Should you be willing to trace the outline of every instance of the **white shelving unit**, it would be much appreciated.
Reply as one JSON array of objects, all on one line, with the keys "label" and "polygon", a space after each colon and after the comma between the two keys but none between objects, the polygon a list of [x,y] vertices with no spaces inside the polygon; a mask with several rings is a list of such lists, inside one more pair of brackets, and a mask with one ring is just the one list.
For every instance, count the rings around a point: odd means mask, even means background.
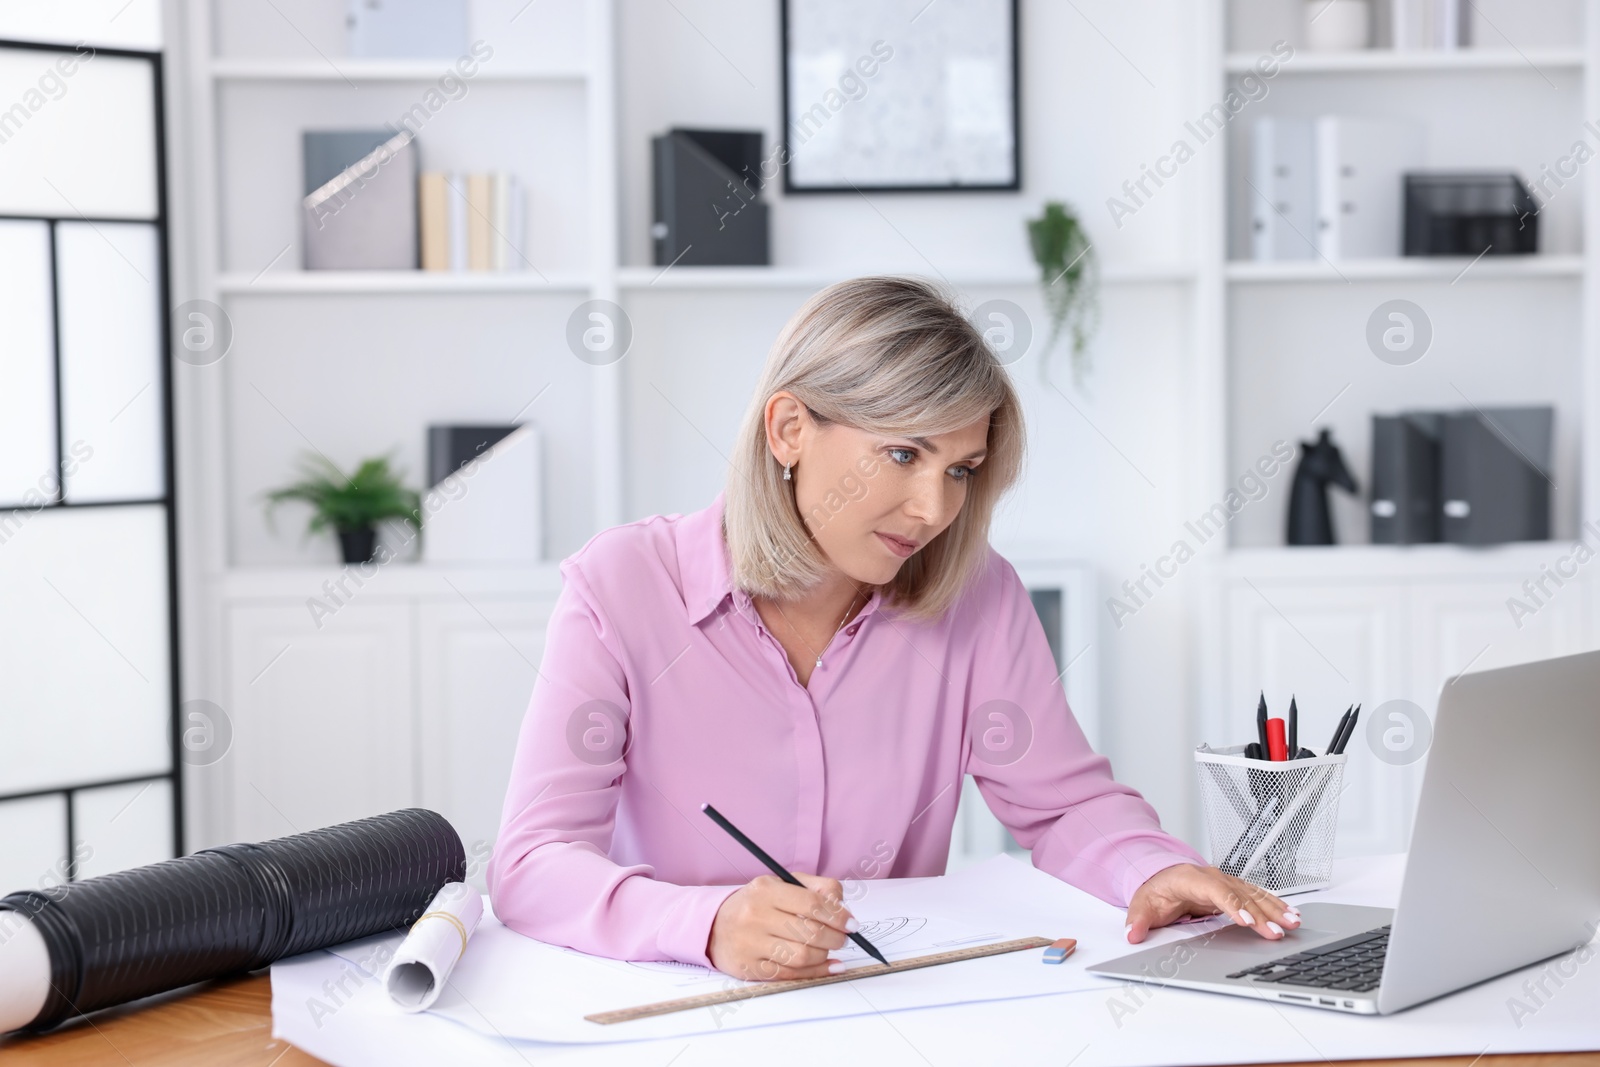
[{"label": "white shelving unit", "polygon": [[[548,229],[530,244],[538,269],[509,274],[302,271],[289,227],[298,188],[299,129],[380,126],[441,78],[447,62],[345,59],[328,5],[290,0],[168,0],[187,110],[183,200],[190,225],[186,293],[221,304],[232,317],[240,349],[215,366],[179,369],[190,507],[186,587],[199,592],[188,618],[192,692],[210,694],[232,714],[246,758],[195,773],[189,846],[286,832],[292,823],[333,821],[378,798],[419,798],[449,814],[472,844],[492,835],[503,767],[472,772],[462,759],[510,748],[543,646],[543,623],[560,583],[554,561],[577,549],[583,532],[708,497],[723,466],[716,443],[777,327],[807,292],[862,273],[908,273],[942,278],[964,293],[1040,304],[1021,223],[1033,200],[1058,197],[1077,160],[1049,126],[1024,133],[1035,161],[1057,153],[1052,169],[1029,175],[1029,196],[888,197],[866,214],[879,240],[857,241],[859,202],[773,196],[777,267],[660,269],[639,244],[649,135],[678,122],[775,127],[754,85],[777,87],[776,68],[757,72],[743,56],[770,57],[778,36],[775,4],[729,25],[720,10],[634,4],[624,33],[615,0],[546,0],[537,6],[473,0],[473,19],[494,32],[495,57],[419,136],[426,169],[508,169],[552,183],[533,213]],[[533,568],[445,568],[395,561],[358,581],[319,544],[303,550],[287,510],[268,537],[248,496],[286,477],[291,454],[313,446],[346,461],[381,450],[387,432],[420,438],[422,421],[486,421],[484,402],[504,395],[503,419],[529,404],[568,488],[547,481],[547,563]],[[1185,241],[1157,238],[1109,262],[1101,273],[1105,299],[1135,308],[1144,331],[1123,344],[1165,351],[1198,273]],[[583,300],[613,300],[637,320],[636,347],[619,365],[590,368],[550,342]],[[1095,572],[1061,550],[1070,541],[1022,531],[1014,557],[1048,575],[1073,574],[1071,630],[1095,626]],[[1070,634],[1068,692],[1090,736],[1097,736],[1098,645]],[[692,55],[728,65],[703,74],[705,84],[731,78],[730,110],[681,90],[671,62]],[[999,828],[982,808],[963,815],[957,839],[981,848]],[[1029,368],[1018,379],[1051,411],[1078,418]],[[321,717],[332,731],[326,744],[292,747],[284,731],[312,730]],[[906,208],[939,222],[930,241],[900,214]],[[715,17],[720,59],[694,24]],[[467,373],[477,376],[472,397],[452,386]],[[359,743],[366,733],[385,736],[369,753]],[[962,238],[939,248],[946,222]],[[830,229],[839,235],[808,246],[805,238]],[[1072,19],[1048,6],[1034,19]],[[467,724],[441,733],[441,715]]]},{"label": "white shelving unit", "polygon": [[[1012,268],[966,264],[941,274],[916,248],[854,249],[861,263],[830,254],[824,266],[670,269],[624,263],[626,207],[619,145],[648,143],[644,130],[619,131],[619,64],[624,50],[613,0],[552,0],[527,10],[476,0],[473,15],[527,36],[567,31],[572,39],[540,47],[559,62],[530,63],[516,40],[472,77],[470,91],[444,108],[467,132],[438,119],[419,133],[425,169],[528,169],[556,182],[534,209],[551,230],[528,243],[538,268],[503,274],[301,270],[291,220],[298,195],[299,129],[380,126],[440,78],[447,60],[361,61],[339,56],[337,30],[311,6],[252,0],[171,0],[172,24],[184,28],[172,58],[186,80],[186,217],[190,222],[187,293],[220,304],[232,318],[239,350],[211,367],[180,368],[191,515],[186,587],[200,590],[188,617],[192,692],[210,693],[233,719],[238,756],[194,772],[188,845],[264,837],[364,814],[376,804],[426,803],[451,817],[474,854],[492,842],[515,736],[543,647],[543,627],[560,585],[555,561],[579,547],[570,531],[603,529],[650,505],[636,499],[653,474],[628,467],[629,434],[648,437],[627,414],[643,388],[672,406],[677,387],[653,365],[665,326],[618,365],[591,368],[549,341],[583,300],[611,300],[638,317],[714,308],[729,318],[791,306],[806,293],[851,276],[883,272],[941,276],[960,290],[1031,297],[1040,281],[1018,246]],[[346,461],[382,450],[374,435],[424,421],[484,421],[483,404],[504,393],[506,419],[521,404],[546,434],[547,559],[538,567],[438,567],[401,560],[365,569],[312,558],[295,544],[297,516],[280,515],[276,539],[265,536],[245,493],[286,479],[288,454],[314,448]],[[1096,611],[1093,570],[1063,559],[1057,542],[1018,557],[1046,587],[1067,574],[1068,654],[1083,654]],[[1101,279],[1108,292],[1164,291],[1193,284],[1195,264],[1172,258],[1107,266]],[[957,825],[957,851],[999,847],[1005,832],[975,798]],[[1087,732],[1097,738],[1096,664],[1091,656],[1064,681]],[[761,351],[720,337],[721,351],[748,353],[753,368]],[[449,392],[460,360],[473,392]],[[549,471],[577,471],[565,493]],[[559,386],[557,397],[540,401],[545,378]],[[717,333],[704,319],[684,334]],[[702,113],[704,104],[677,104],[680,114]],[[324,722],[326,737],[298,744]],[[713,438],[692,424],[695,444]]]},{"label": "white shelving unit", "polygon": [[[1269,82],[1271,90],[1228,124],[1229,149],[1206,160],[1212,218],[1203,223],[1197,286],[1202,330],[1195,373],[1203,388],[1192,515],[1215,503],[1273,438],[1307,439],[1330,423],[1363,490],[1370,476],[1365,441],[1371,413],[1410,408],[1549,402],[1558,405],[1554,539],[1478,550],[1458,545],[1282,547],[1281,522],[1293,468],[1272,478],[1266,503],[1231,520],[1227,545],[1207,553],[1207,575],[1198,610],[1199,737],[1217,744],[1242,738],[1259,688],[1279,716],[1294,693],[1315,737],[1349,703],[1408,699],[1432,715],[1439,685],[1449,675],[1593,647],[1597,632],[1594,578],[1582,574],[1542,601],[1535,616],[1518,620],[1506,605],[1569,551],[1582,523],[1600,513],[1600,438],[1590,413],[1600,409],[1596,274],[1600,169],[1584,166],[1541,220],[1540,254],[1520,257],[1253,262],[1239,240],[1240,175],[1253,119],[1270,114],[1394,114],[1429,122],[1432,169],[1513,169],[1532,182],[1585,132],[1558,119],[1596,113],[1600,3],[1573,0],[1527,7],[1528,18],[1548,17],[1555,39],[1576,19],[1585,29],[1576,39],[1516,40],[1449,52],[1369,51],[1319,54],[1300,47]],[[1338,846],[1345,853],[1403,849],[1425,760],[1392,767],[1364,753],[1352,763]],[[1210,0],[1201,24],[1218,28],[1199,42],[1205,76],[1196,104],[1207,108],[1252,69],[1260,52],[1236,44],[1244,15],[1292,26],[1299,7],[1270,0]],[[1411,368],[1382,366],[1365,348],[1362,327],[1371,310],[1392,297],[1416,300],[1433,318],[1434,348]],[[1365,541],[1365,508],[1332,489],[1340,542]],[[1496,106],[1482,117],[1464,110],[1486,102]]]},{"label": "white shelving unit", "polygon": [[[330,391],[356,389],[355,410],[415,399],[417,391],[442,393],[435,422],[450,420],[448,389],[402,381],[386,388],[387,358],[413,329],[439,330],[475,363],[476,390],[507,395],[506,417],[540,391],[542,369],[504,359],[524,331],[559,336],[559,324],[583,299],[618,299],[615,41],[611,0],[568,0],[522,17],[510,9],[498,20],[523,32],[495,62],[483,62],[448,106],[466,122],[517,129],[522,136],[505,140],[431,124],[420,135],[429,168],[512,169],[529,178],[525,145],[568,159],[561,218],[542,217],[559,263],[505,274],[301,270],[292,247],[252,263],[240,235],[263,211],[287,224],[298,197],[298,129],[382,125],[449,72],[450,60],[359,60],[338,55],[335,26],[314,6],[169,2],[170,69],[182,75],[184,171],[173,192],[187,207],[186,293],[221,305],[233,321],[239,349],[211,367],[179,367],[180,439],[186,439],[189,691],[213,694],[230,714],[240,755],[213,768],[193,768],[188,847],[279,834],[369,812],[374,804],[423,802],[448,813],[481,850],[492,833],[508,767],[474,768],[478,744],[508,751],[541,654],[544,622],[560,584],[554,561],[532,567],[449,568],[398,561],[363,571],[333,562],[271,561],[245,537],[234,483],[260,445],[241,423],[240,401],[257,393],[292,427],[294,445],[342,455],[333,408],[300,415],[301,395],[277,395],[269,380],[281,353],[316,363],[325,348]],[[622,517],[621,386],[617,367],[587,368],[566,354],[546,357],[567,394],[551,411],[536,410],[581,491],[546,500],[568,530],[612,525]],[[281,748],[299,713],[328,722],[326,744],[308,744],[291,759]],[[286,53],[255,55],[250,20],[267,29],[289,27],[304,40],[262,44]],[[293,143],[246,143],[245,136],[275,136],[262,116],[287,116]],[[329,323],[352,329],[356,344],[328,340]],[[457,422],[482,417],[469,396]],[[315,379],[303,363],[286,382]],[[381,441],[360,443],[361,456],[384,450]],[[440,707],[449,711],[452,730],[440,731]],[[556,48],[541,39],[567,33]],[[556,61],[529,62],[541,50]],[[371,351],[358,341],[370,329]]]},{"label": "white shelving unit", "polygon": [[[927,268],[864,266],[844,270],[823,270],[776,267],[705,267],[683,270],[654,267],[625,267],[618,271],[618,282],[625,289],[753,289],[820,288],[848,278],[874,273],[928,274]],[[1102,285],[1184,283],[1193,280],[1194,268],[1183,263],[1108,268],[1101,274]],[[946,274],[944,279],[963,289],[1000,288],[1024,288],[1038,285],[1039,279],[1036,272],[996,270]]]},{"label": "white shelving unit", "polygon": [[[383,60],[342,58],[338,60],[238,59],[218,58],[209,63],[210,76],[215,80],[240,81],[268,81],[429,82],[440,76],[440,62],[427,60]],[[493,81],[534,82],[585,82],[591,73],[582,66],[560,69],[502,69],[487,67],[472,77]]]},{"label": "white shelving unit", "polygon": [[[185,294],[220,302],[235,319],[242,351],[209,368],[180,367],[175,384],[184,456],[186,626],[190,693],[227,696],[245,734],[310,699],[349,699],[365,729],[403,732],[414,775],[403,790],[369,764],[350,788],[445,799],[463,775],[417,708],[465,715],[528,691],[556,578],[554,563],[512,571],[387,565],[316,631],[305,605],[344,572],[298,547],[290,514],[269,538],[248,496],[285,475],[285,458],[310,442],[345,459],[383,450],[379,432],[419,438],[423,422],[507,419],[528,403],[550,446],[548,558],[567,556],[589,532],[638,515],[699,507],[720,484],[724,448],[772,336],[804,294],[845,277],[886,271],[941,277],[975,301],[1000,296],[1044,314],[1020,223],[1048,198],[1078,206],[1103,252],[1103,322],[1089,394],[1068,385],[1063,352],[1049,381],[1031,357],[1013,371],[1028,410],[1034,457],[999,547],[1016,558],[1088,560],[1107,594],[1224,493],[1284,423],[1304,438],[1323,410],[1357,428],[1382,404],[1460,404],[1455,394],[1414,396],[1366,373],[1350,322],[1389,294],[1442,303],[1438,355],[1474,403],[1522,401],[1533,387],[1560,389],[1562,539],[1600,512],[1600,438],[1580,422],[1597,404],[1597,164],[1588,163],[1542,221],[1550,254],[1521,258],[1255,263],[1234,258],[1238,151],[1254,118],[1281,108],[1448,115],[1433,163],[1532,169],[1566,151],[1584,117],[1599,115],[1595,0],[1542,0],[1560,26],[1583,25],[1527,40],[1490,0],[1479,0],[1517,41],[1450,53],[1297,54],[1250,106],[1124,226],[1104,212],[1106,198],[1255,64],[1257,40],[1226,30],[1231,11],[1299,17],[1292,0],[1169,0],[1155,20],[1135,5],[1023,3],[1023,194],[822,198],[772,193],[776,267],[667,269],[649,265],[649,135],[685,123],[777,130],[776,6],[659,5],[620,0],[473,1],[507,36],[470,86],[421,137],[427,168],[508,169],[546,181],[535,273],[301,272],[291,238],[299,129],[381,125],[441,76],[442,61],[354,61],[337,55],[336,5],[280,0],[169,1],[186,161],[174,174]],[[1188,754],[1144,745],[1143,737],[1189,728],[1196,743],[1237,733],[1236,687],[1270,669],[1288,685],[1432,698],[1414,687],[1466,664],[1504,618],[1504,600],[1560,543],[1485,551],[1352,545],[1325,552],[1277,548],[1287,471],[1150,611],[1123,632],[1099,613],[1092,655],[1106,699],[1105,748],[1177,830],[1198,841]],[[191,793],[191,846],[274,831],[246,776],[200,775]],[[620,303],[636,323],[636,349],[610,367],[583,366],[557,343],[569,312],[590,298]],[[1575,592],[1492,646],[1476,666],[1589,640],[1589,592]],[[1345,843],[1363,849],[1400,846],[1380,812],[1404,807],[1405,785],[1361,783],[1372,799]],[[316,682],[335,662],[357,662],[369,685],[343,692]],[[306,773],[337,781],[343,739]],[[483,825],[493,782],[471,798],[464,824]],[[506,721],[474,724],[506,745]],[[397,726],[386,700],[414,710]],[[1483,104],[1493,121],[1462,117]]]},{"label": "white shelving unit", "polygon": [[[1380,48],[1338,53],[1299,53],[1292,62],[1283,67],[1282,72],[1291,76],[1327,73],[1395,73],[1406,72],[1582,69],[1587,61],[1583,49],[1546,47],[1517,50],[1509,48],[1466,48],[1453,51],[1398,50]],[[1253,69],[1259,57],[1255,54],[1234,52],[1225,57],[1224,68],[1227,73],[1244,73]]]},{"label": "white shelving unit", "polygon": [[363,271],[280,271],[250,276],[242,274],[223,274],[216,281],[217,291],[225,295],[269,294],[415,293],[528,292],[580,292],[589,290],[594,283],[588,276],[577,274],[537,274],[530,272],[491,273],[483,272]]},{"label": "white shelving unit", "polygon": [[1585,268],[1585,257],[1576,255],[1537,255],[1472,258],[1444,257],[1381,259],[1278,261],[1228,261],[1223,268],[1228,282],[1254,283],[1321,281],[1335,282],[1358,281],[1417,281],[1474,282],[1507,279],[1553,277],[1582,278]]}]

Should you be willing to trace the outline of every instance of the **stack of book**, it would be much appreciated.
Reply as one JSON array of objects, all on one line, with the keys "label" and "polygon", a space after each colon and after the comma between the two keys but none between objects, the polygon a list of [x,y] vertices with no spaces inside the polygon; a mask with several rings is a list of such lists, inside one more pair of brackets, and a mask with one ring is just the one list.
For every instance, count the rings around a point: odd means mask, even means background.
[{"label": "stack of book", "polygon": [[517,271],[526,267],[526,191],[517,178],[506,172],[480,173],[422,172],[418,179],[421,269],[429,271]]}]

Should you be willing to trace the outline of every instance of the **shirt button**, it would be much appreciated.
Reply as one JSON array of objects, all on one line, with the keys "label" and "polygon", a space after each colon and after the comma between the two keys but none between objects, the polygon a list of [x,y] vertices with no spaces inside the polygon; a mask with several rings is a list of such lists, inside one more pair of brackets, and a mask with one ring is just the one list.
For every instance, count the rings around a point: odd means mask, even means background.
[{"label": "shirt button", "polygon": [[852,636],[856,634],[861,624],[857,623],[858,624],[853,624],[847,628],[847,633]]}]

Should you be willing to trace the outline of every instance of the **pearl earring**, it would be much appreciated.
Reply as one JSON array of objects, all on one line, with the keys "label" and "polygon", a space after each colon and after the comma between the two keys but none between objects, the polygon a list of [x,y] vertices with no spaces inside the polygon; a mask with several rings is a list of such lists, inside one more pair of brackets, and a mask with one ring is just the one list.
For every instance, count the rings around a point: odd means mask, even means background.
[{"label": "pearl earring", "polygon": [[783,480],[787,481],[791,481],[791,464],[786,463],[784,467],[783,476]]}]

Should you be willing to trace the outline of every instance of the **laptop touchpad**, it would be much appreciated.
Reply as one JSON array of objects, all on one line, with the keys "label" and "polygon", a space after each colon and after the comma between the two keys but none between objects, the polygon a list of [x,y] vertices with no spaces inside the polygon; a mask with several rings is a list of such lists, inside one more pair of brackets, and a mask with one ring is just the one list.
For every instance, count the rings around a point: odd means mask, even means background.
[{"label": "laptop touchpad", "polygon": [[1252,929],[1240,926],[1225,927],[1209,935],[1203,935],[1192,943],[1192,948],[1202,948],[1208,953],[1221,951],[1262,960],[1270,959],[1299,952],[1311,947],[1347,936],[1347,932],[1336,928],[1318,927],[1308,923],[1287,932],[1282,939],[1267,939]]}]

